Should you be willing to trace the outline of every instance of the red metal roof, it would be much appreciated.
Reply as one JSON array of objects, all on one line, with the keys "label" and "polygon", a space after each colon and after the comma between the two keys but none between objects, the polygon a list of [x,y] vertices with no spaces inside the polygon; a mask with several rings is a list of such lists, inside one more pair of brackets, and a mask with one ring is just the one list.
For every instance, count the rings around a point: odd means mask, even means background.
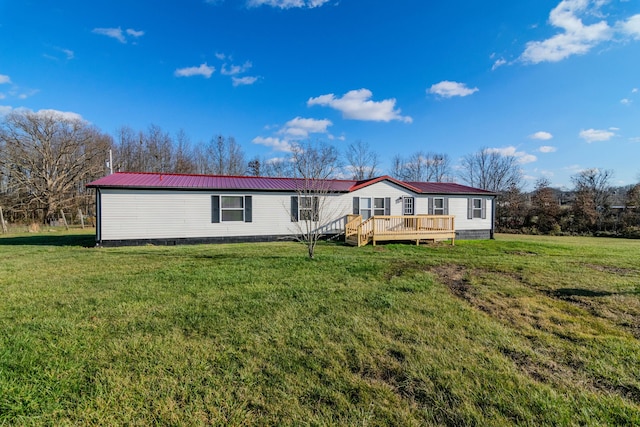
[{"label": "red metal roof", "polygon": [[455,183],[445,183],[423,182],[407,182],[408,185],[415,187],[422,193],[432,194],[480,194],[493,195],[493,192],[477,188],[467,186]]},{"label": "red metal roof", "polygon": [[[173,174],[134,172],[118,172],[99,179],[88,184],[89,188],[183,189],[206,190],[252,190],[275,191],[296,191],[305,187],[303,179],[264,177]],[[403,182],[388,176],[384,176],[362,181],[348,180],[326,180],[328,192],[351,192],[385,180],[396,184],[416,193],[457,194],[494,194],[487,191],[452,183]]]}]

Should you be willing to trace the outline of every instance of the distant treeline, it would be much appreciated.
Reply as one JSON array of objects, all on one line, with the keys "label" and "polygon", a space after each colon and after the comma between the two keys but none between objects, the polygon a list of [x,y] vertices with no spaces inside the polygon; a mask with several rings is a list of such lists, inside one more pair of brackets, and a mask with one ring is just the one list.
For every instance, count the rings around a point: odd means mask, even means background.
[{"label": "distant treeline", "polygon": [[566,192],[555,191],[546,180],[539,181],[534,192],[526,194],[521,191],[524,181],[518,158],[485,147],[465,156],[454,166],[447,154],[428,151],[418,151],[405,157],[397,155],[392,158],[390,170],[382,170],[379,155],[366,142],[356,141],[341,149],[322,141],[289,142],[283,148],[290,150],[277,158],[247,158],[241,145],[231,136],[214,135],[209,141],[193,144],[184,130],[173,135],[154,124],[143,130],[121,127],[113,136],[74,116],[54,111],[14,111],[4,117],[0,125],[0,204],[6,221],[17,223],[46,223],[58,219],[62,210],[74,215],[78,212],[91,215],[94,210],[93,193],[85,188],[86,184],[113,171],[156,172],[170,173],[291,177],[299,176],[303,166],[307,170],[314,162],[331,163],[332,178],[365,179],[387,174],[404,181],[459,182],[498,193],[495,227],[500,231],[535,233],[604,233],[634,235],[639,229],[640,186],[636,185],[623,189],[610,187],[612,172],[595,168],[580,172],[573,177],[574,189]]}]

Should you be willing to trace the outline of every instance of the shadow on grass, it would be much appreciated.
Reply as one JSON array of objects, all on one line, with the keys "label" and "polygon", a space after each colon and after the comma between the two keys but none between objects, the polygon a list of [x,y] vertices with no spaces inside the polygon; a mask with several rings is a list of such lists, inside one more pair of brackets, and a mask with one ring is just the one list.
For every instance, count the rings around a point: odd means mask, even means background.
[{"label": "shadow on grass", "polygon": [[0,238],[0,246],[16,246],[20,245],[25,246],[70,246],[93,247],[96,245],[95,239],[95,235],[91,234],[78,234],[50,235],[36,234],[34,235]]}]

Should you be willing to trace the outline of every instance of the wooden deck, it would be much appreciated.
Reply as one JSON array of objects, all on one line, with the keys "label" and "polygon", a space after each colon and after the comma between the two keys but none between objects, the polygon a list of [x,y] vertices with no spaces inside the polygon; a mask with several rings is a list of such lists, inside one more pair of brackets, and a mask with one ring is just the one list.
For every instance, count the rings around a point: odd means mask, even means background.
[{"label": "wooden deck", "polygon": [[375,246],[376,242],[397,240],[406,241],[415,241],[418,246],[421,241],[431,241],[450,240],[453,246],[455,239],[454,217],[449,215],[388,216],[373,216],[364,221],[360,215],[348,215],[346,219],[345,232],[345,239],[346,243],[357,246],[363,246],[371,242]]}]

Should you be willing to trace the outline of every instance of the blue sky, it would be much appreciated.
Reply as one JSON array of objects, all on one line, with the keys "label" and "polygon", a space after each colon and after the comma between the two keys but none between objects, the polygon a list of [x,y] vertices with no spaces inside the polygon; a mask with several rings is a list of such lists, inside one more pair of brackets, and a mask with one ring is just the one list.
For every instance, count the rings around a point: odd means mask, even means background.
[{"label": "blue sky", "polygon": [[281,157],[293,141],[309,138],[325,140],[341,148],[359,139],[370,144],[381,156],[385,173],[394,154],[406,156],[419,150],[447,153],[455,164],[460,157],[486,147],[518,156],[530,186],[537,178],[546,177],[555,185],[570,185],[570,176],[585,168],[613,169],[615,185],[632,184],[640,180],[640,2],[636,0],[505,0],[486,2],[453,0],[442,2],[411,0],[226,0],[88,1],[0,0],[0,115],[21,107],[32,110],[52,109],[76,114],[109,133],[124,125],[143,130],[153,123],[172,133],[184,128],[194,145],[220,134],[236,137],[248,157]]}]

